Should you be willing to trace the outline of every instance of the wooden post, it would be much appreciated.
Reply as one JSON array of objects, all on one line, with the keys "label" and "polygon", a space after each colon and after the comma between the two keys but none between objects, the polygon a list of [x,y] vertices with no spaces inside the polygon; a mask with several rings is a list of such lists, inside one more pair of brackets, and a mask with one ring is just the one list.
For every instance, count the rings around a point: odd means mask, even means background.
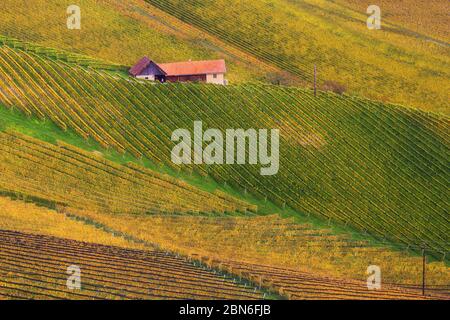
[{"label": "wooden post", "polygon": [[423,262],[423,266],[422,283],[422,295],[425,296],[426,277],[426,259],[425,246],[422,247]]},{"label": "wooden post", "polygon": [[315,98],[317,94],[317,68],[315,64],[314,66],[314,94]]}]

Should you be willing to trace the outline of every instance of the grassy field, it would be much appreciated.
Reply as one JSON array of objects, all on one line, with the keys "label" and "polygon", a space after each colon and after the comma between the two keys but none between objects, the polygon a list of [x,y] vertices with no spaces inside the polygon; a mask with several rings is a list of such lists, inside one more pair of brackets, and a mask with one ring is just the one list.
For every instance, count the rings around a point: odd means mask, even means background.
[{"label": "grassy field", "polygon": [[[383,271],[383,282],[387,284],[405,284],[418,286],[421,278],[421,257],[410,256],[407,251],[399,252],[380,246],[375,246],[364,240],[356,240],[343,233],[338,234],[325,227],[317,228],[308,223],[298,223],[293,219],[284,219],[277,215],[261,216],[215,217],[185,216],[107,214],[84,211],[73,211],[75,215],[107,226],[123,233],[151,243],[156,243],[162,248],[193,257],[204,257],[203,260],[217,265],[221,262],[247,263],[308,273],[320,277],[327,276],[350,280],[363,281],[367,278],[366,271],[367,266],[373,264],[378,265]],[[428,283],[430,287],[446,285],[450,280],[450,270],[445,263],[435,261],[427,265]]]},{"label": "grassy field", "polygon": [[[329,81],[339,82],[350,92],[370,98],[412,106],[426,110],[448,114],[449,88],[449,44],[436,43],[425,38],[420,38],[410,32],[408,24],[397,27],[391,25],[380,30],[368,30],[366,23],[367,17],[365,8],[361,11],[362,4],[357,6],[357,10],[349,9],[332,1],[318,0],[299,1],[279,0],[247,1],[229,0],[208,0],[200,2],[192,0],[146,0],[151,4],[245,51],[268,63],[275,65],[296,75],[307,82],[312,84],[313,66],[317,65],[320,84]],[[439,6],[427,6],[427,10],[435,9],[440,18],[424,21],[423,28],[442,25],[439,29],[445,28]],[[403,1],[401,6],[408,7]]]},{"label": "grassy field", "polygon": [[312,86],[313,66],[317,64],[319,85],[324,88],[344,87],[348,92],[369,98],[406,105],[424,110],[445,114],[449,114],[449,56],[448,33],[445,29],[445,4],[439,1],[425,4],[412,0],[397,5],[389,1],[381,1],[384,27],[380,30],[367,30],[366,2],[347,0],[326,1],[322,0],[295,1],[289,0],[238,1],[148,0],[104,0],[100,1],[84,0],[80,4],[84,23],[81,30],[67,30],[65,23],[67,16],[65,11],[70,2],[34,0],[31,11],[29,4],[7,0],[0,4],[1,34],[44,45],[90,55],[122,65],[130,65],[146,54],[159,62],[220,58],[226,59],[228,66],[228,78],[233,82],[258,81]]},{"label": "grassy field", "polygon": [[[49,300],[72,299],[92,300],[119,299],[131,299],[135,300],[148,299],[185,299],[189,300],[220,299],[261,299],[268,296],[246,280],[238,282],[234,279],[194,264],[192,262],[170,253],[156,250],[135,250],[82,242],[47,236],[0,230],[0,272],[2,276],[0,280],[0,299],[44,299]],[[80,267],[80,289],[72,290],[67,287],[67,269],[70,265]]]},{"label": "grassy field", "polygon": [[[416,33],[417,37],[427,36],[446,43],[450,43],[450,32],[448,28],[448,13],[449,6],[445,1],[435,0],[428,1],[412,0],[395,1],[381,0],[376,3],[382,10],[382,14],[385,20],[390,24],[394,24],[398,27],[402,27],[406,31]],[[331,0],[331,1],[352,9],[359,12],[364,12],[373,2],[366,0]],[[427,40],[433,41],[432,38]]]},{"label": "grassy field", "polygon": [[233,47],[147,4],[141,0],[129,0],[125,1],[115,0],[84,0],[77,2],[82,11],[82,25],[81,30],[68,30],[66,26],[67,15],[66,8],[74,3],[70,1],[49,0],[36,0],[31,3],[21,1],[5,0],[0,5],[0,34],[46,46],[67,50],[91,56],[122,65],[132,65],[145,55],[158,62],[166,62],[223,58],[227,60],[230,81],[238,82],[260,80],[265,81],[275,73],[284,73]]},{"label": "grassy field", "polygon": [[[19,49],[3,47],[0,56],[2,62],[0,76],[1,100],[6,106],[15,107],[32,116],[51,120],[64,130],[70,129],[82,137],[94,139],[104,147],[115,148],[121,154],[149,160],[154,165],[165,165],[176,171],[180,169],[205,177],[210,176],[219,184],[230,186],[237,192],[250,193],[263,201],[267,198],[281,208],[287,206],[306,216],[312,216],[386,240],[417,250],[425,242],[436,256],[442,258],[448,251],[448,169],[448,118],[363,99],[320,92],[316,98],[309,90],[280,86],[253,85],[220,87],[191,84],[155,85],[122,79],[101,71],[89,70],[53,60]],[[280,173],[271,177],[261,177],[256,166],[229,166],[225,165],[178,167],[170,161],[172,131],[179,128],[192,129],[194,120],[202,120],[205,128],[277,128],[281,130]]]},{"label": "grassy field", "polygon": [[51,203],[61,210],[67,207],[81,208],[116,213],[162,213],[195,214],[215,213],[220,214],[239,212],[245,213],[252,211],[257,213],[257,207],[238,200],[230,196],[225,197],[220,194],[212,194],[198,189],[171,177],[145,168],[136,164],[118,165],[103,158],[100,154],[90,153],[61,142],[56,146],[15,132],[8,131],[0,133],[0,168],[2,172],[0,179],[0,190],[7,194],[22,194],[41,200],[45,203]]},{"label": "grassy field", "polygon": [[7,197],[0,197],[0,230],[6,230],[22,232],[32,234],[51,236],[80,241],[99,244],[117,246],[128,248],[143,249],[143,246],[112,235],[99,229],[68,218],[62,214],[44,207],[37,206],[32,203],[27,203],[23,201],[14,201]]}]

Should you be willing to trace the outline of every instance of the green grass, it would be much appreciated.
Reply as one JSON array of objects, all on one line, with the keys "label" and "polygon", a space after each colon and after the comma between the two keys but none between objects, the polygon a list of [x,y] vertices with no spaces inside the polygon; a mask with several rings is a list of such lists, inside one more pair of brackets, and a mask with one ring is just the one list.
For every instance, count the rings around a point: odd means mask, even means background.
[{"label": "green grass", "polygon": [[[382,30],[367,30],[366,21],[368,16],[364,10],[360,11],[350,10],[334,1],[316,0],[299,1],[281,0],[242,1],[238,0],[145,0],[148,2],[187,23],[194,25],[234,46],[295,75],[312,85],[313,67],[317,65],[319,82],[336,81],[345,86],[349,92],[370,98],[412,106],[425,110],[448,114],[450,63],[449,46],[431,41],[425,37],[419,37],[404,26],[399,27],[388,22],[388,18],[382,15]],[[438,24],[440,20],[429,20],[430,23]]]},{"label": "green grass", "polygon": [[21,112],[14,108],[8,108],[0,104],[0,130],[4,131],[8,129],[13,130],[55,145],[59,140],[87,151],[92,152],[96,151],[101,153],[103,157],[116,163],[121,164],[132,162],[153,170],[173,176],[201,189],[210,192],[220,190],[246,201],[259,206],[258,213],[262,215],[271,214],[281,211],[285,216],[298,215],[293,209],[281,209],[269,201],[263,201],[254,197],[250,194],[244,195],[229,186],[220,185],[210,177],[205,177],[193,172],[189,173],[175,170],[167,166],[162,165],[158,165],[146,158],[138,159],[129,153],[121,154],[113,149],[105,149],[93,139],[84,139],[78,135],[72,130],[63,131],[52,122],[47,120],[42,120],[32,117],[27,117]]},{"label": "green grass", "polygon": [[[395,5],[382,5],[383,25],[382,30],[368,30],[366,26],[367,15],[363,4],[349,8],[344,1],[308,0],[304,1],[282,0],[241,1],[235,0],[141,0],[106,0],[102,1],[84,0],[78,4],[82,9],[82,30],[68,30],[64,24],[67,17],[65,10],[71,1],[35,0],[32,4],[10,0],[4,0],[0,5],[0,34],[50,47],[68,50],[123,65],[131,65],[146,54],[158,62],[221,58],[226,59],[228,67],[228,78],[232,83],[251,82],[266,82],[312,86],[313,65],[317,65],[319,86],[324,87],[327,80],[341,83],[349,93],[387,102],[397,103],[427,111],[448,114],[450,56],[448,43],[434,39],[418,33],[413,23],[402,24],[395,19],[391,22],[389,17],[398,18]],[[421,29],[442,30],[443,21],[439,6],[431,5],[428,13],[413,12],[425,19]],[[410,4],[401,4],[402,8]]]},{"label": "green grass", "polygon": [[[119,164],[125,164],[131,162],[138,164],[161,173],[169,174],[171,176],[182,180],[202,190],[213,192],[216,190],[220,190],[242,200],[258,206],[258,215],[267,215],[276,213],[285,218],[293,218],[298,224],[307,223],[318,229],[330,229],[336,234],[343,234],[350,235],[352,239],[369,241],[370,244],[375,245],[389,246],[394,249],[401,249],[393,243],[382,243],[366,234],[364,235],[350,227],[344,227],[331,223],[331,224],[313,216],[309,216],[304,213],[299,212],[288,207],[283,209],[269,201],[265,201],[257,198],[248,193],[245,194],[229,186],[225,186],[218,183],[210,177],[205,177],[195,173],[187,173],[183,171],[177,171],[167,166],[161,165],[156,165],[151,161],[147,159],[138,159],[128,153],[124,154],[120,154],[113,149],[106,149],[101,147],[96,141],[91,139],[85,140],[71,130],[63,131],[52,122],[47,120],[42,120],[32,117],[28,117],[18,110],[14,108],[10,108],[0,105],[0,131],[11,130],[25,134],[49,143],[56,144],[59,140],[90,152],[99,152],[107,159]],[[54,209],[51,203],[42,199],[26,198],[30,201],[39,205]],[[7,196],[16,196],[7,194]]]},{"label": "green grass", "polygon": [[41,46],[30,42],[24,41],[9,37],[0,36],[0,44],[17,49],[23,49],[45,57],[46,58],[66,62],[66,63],[98,69],[118,75],[127,76],[129,67],[97,59],[68,51]]},{"label": "green grass", "polygon": [[[20,98],[32,113],[42,113],[45,119],[52,119],[62,127],[72,128],[80,135],[93,137],[105,145],[130,152],[124,156],[120,154],[106,155],[120,161],[129,161],[129,153],[150,168],[162,166],[163,170],[187,180],[210,191],[219,186],[234,195],[248,191],[260,205],[266,198],[277,207],[263,206],[261,213],[279,212],[286,206],[300,213],[347,228],[401,245],[411,245],[417,248],[425,241],[438,255],[448,250],[448,191],[446,187],[448,179],[448,122],[447,118],[350,96],[340,96],[321,92],[315,98],[310,91],[290,87],[253,85],[220,87],[194,84],[183,85],[179,84],[154,85],[115,78],[106,73],[73,67],[17,49],[3,48],[1,57],[5,63],[1,66],[3,78],[10,77],[13,82],[3,84],[3,89],[12,98],[12,92],[24,94]],[[181,169],[170,162],[171,134],[177,128],[191,129],[195,120],[203,120],[205,128],[277,128],[281,129],[280,171],[277,176],[261,177],[256,166],[191,166]],[[53,87],[53,92],[41,91],[46,87]]]},{"label": "green grass", "polygon": [[200,31],[195,29],[160,11],[140,0],[105,0],[101,1],[91,0],[84,0],[74,3],[81,7],[82,21],[80,30],[68,30],[66,26],[67,15],[66,10],[68,6],[75,4],[68,0],[35,0],[31,3],[21,1],[5,0],[0,3],[0,34],[21,40],[31,42],[48,47],[67,50],[76,53],[90,56],[121,65],[132,65],[144,56],[148,56],[156,61],[161,63],[166,62],[223,58],[227,60],[229,74],[228,78],[232,81],[264,80],[272,71],[267,69],[263,63],[251,59],[245,54]]}]

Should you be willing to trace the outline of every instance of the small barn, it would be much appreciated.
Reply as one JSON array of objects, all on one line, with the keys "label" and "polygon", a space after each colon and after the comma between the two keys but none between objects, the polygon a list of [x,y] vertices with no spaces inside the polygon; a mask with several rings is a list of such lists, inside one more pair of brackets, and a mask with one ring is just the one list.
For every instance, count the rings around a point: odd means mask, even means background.
[{"label": "small barn", "polygon": [[158,64],[146,57],[144,57],[135,64],[129,71],[130,75],[139,79],[164,82],[200,82],[224,85],[228,82],[225,80],[226,69],[226,65],[224,60],[216,60],[194,61],[168,63]]}]

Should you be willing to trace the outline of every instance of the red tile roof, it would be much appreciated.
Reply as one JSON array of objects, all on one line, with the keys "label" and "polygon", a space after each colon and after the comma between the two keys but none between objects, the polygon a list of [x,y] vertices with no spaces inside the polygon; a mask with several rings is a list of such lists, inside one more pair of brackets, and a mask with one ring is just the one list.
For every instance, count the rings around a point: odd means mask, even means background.
[{"label": "red tile roof", "polygon": [[[226,67],[225,62],[222,58],[222,60],[214,60],[196,61],[182,62],[159,64],[155,64],[168,76],[198,75],[209,74],[215,74],[226,73]],[[144,57],[138,61],[135,65],[131,67],[129,71],[130,75],[135,77],[143,72],[143,71],[152,61],[148,57]]]},{"label": "red tile roof", "polygon": [[158,64],[158,66],[169,76],[195,75],[206,74],[215,74],[226,73],[226,67],[225,62],[222,58],[222,60],[195,61]]}]

